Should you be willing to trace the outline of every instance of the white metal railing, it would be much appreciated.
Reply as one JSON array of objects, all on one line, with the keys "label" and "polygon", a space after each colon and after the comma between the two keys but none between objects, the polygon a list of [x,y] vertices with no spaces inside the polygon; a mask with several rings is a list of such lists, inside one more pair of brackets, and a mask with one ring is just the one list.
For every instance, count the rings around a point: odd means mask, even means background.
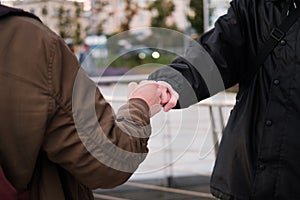
[{"label": "white metal railing", "polygon": [[[200,106],[207,107],[209,111],[210,119],[212,130],[213,141],[214,143],[215,154],[217,154],[219,146],[219,141],[218,136],[223,130],[225,128],[226,122],[224,119],[225,117],[223,112],[223,108],[231,108],[234,106],[235,102],[231,100],[222,100],[220,101],[209,99],[200,102],[194,105],[195,106]],[[128,102],[126,97],[119,97],[105,96],[106,100],[110,102],[120,103],[124,103]],[[213,111],[214,108],[218,110],[215,112]]]},{"label": "white metal railing", "polygon": [[[232,108],[236,102],[231,99],[230,100],[226,99],[219,100],[213,99],[207,99],[205,100],[200,102],[194,105],[197,106],[203,106],[208,108],[209,109],[210,121],[212,129],[212,133],[214,144],[215,153],[216,155],[219,147],[218,135],[224,128],[226,123],[224,119],[225,117],[223,112],[223,108]],[[91,78],[96,84],[119,83],[128,83],[134,81],[138,82],[143,80],[147,80],[148,76],[147,74],[142,74],[140,75],[131,75],[115,76],[111,76],[91,77]],[[127,99],[126,97],[119,97],[105,96],[106,100],[110,102],[120,103],[124,103],[128,100]],[[217,108],[217,113],[213,112],[213,108]]]},{"label": "white metal railing", "polygon": [[138,81],[147,80],[148,76],[148,75],[143,74],[141,75],[133,75],[115,76],[108,76],[94,77],[90,77],[94,82],[98,84],[115,83],[117,82],[120,83],[135,81]]}]

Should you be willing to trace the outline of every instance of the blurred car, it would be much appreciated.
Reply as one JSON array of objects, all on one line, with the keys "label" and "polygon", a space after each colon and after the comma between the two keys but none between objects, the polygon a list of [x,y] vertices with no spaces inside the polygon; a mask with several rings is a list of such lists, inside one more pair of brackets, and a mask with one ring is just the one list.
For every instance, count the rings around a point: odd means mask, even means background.
[{"label": "blurred car", "polygon": [[84,39],[84,43],[90,46],[91,50],[91,54],[96,58],[106,58],[108,54],[107,43],[107,37],[104,35],[89,35]]}]

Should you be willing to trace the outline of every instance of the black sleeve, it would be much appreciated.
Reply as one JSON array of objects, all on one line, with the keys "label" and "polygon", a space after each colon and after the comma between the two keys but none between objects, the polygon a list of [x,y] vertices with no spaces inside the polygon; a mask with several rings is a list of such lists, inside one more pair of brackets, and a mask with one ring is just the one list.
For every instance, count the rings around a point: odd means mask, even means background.
[{"label": "black sleeve", "polygon": [[179,93],[180,97],[177,108],[184,108],[189,106],[215,94],[238,83],[238,76],[240,69],[243,65],[245,52],[245,41],[241,19],[241,10],[245,11],[245,9],[239,9],[241,6],[240,0],[232,2],[230,7],[226,15],[220,17],[215,24],[215,27],[211,30],[202,35],[199,39],[191,41],[190,45],[187,49],[185,55],[177,58],[168,66],[163,67],[149,75],[149,80],[166,81]]}]

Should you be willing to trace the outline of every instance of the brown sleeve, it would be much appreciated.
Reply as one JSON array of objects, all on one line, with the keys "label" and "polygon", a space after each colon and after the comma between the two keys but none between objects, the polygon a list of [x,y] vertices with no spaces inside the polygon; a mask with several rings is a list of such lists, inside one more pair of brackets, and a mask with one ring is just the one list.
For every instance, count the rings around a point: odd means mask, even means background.
[{"label": "brown sleeve", "polygon": [[129,178],[139,165],[145,158],[148,151],[147,146],[148,138],[151,132],[149,109],[146,103],[139,99],[133,99],[119,109],[116,116],[113,110],[109,103],[105,100],[97,87],[85,74],[80,68],[75,56],[71,53],[65,45],[62,40],[58,39],[56,43],[55,53],[51,62],[51,67],[49,71],[49,80],[52,92],[52,110],[53,116],[48,126],[43,147],[51,161],[58,164],[69,172],[79,181],[92,189],[97,188],[110,188],[122,184]]}]

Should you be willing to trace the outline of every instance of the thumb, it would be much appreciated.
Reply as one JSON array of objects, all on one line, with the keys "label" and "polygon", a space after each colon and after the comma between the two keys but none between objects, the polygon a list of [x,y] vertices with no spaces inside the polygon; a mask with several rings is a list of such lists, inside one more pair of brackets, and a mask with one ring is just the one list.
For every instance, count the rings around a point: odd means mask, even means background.
[{"label": "thumb", "polygon": [[128,85],[128,96],[133,92],[138,85],[136,82],[130,82]]}]

